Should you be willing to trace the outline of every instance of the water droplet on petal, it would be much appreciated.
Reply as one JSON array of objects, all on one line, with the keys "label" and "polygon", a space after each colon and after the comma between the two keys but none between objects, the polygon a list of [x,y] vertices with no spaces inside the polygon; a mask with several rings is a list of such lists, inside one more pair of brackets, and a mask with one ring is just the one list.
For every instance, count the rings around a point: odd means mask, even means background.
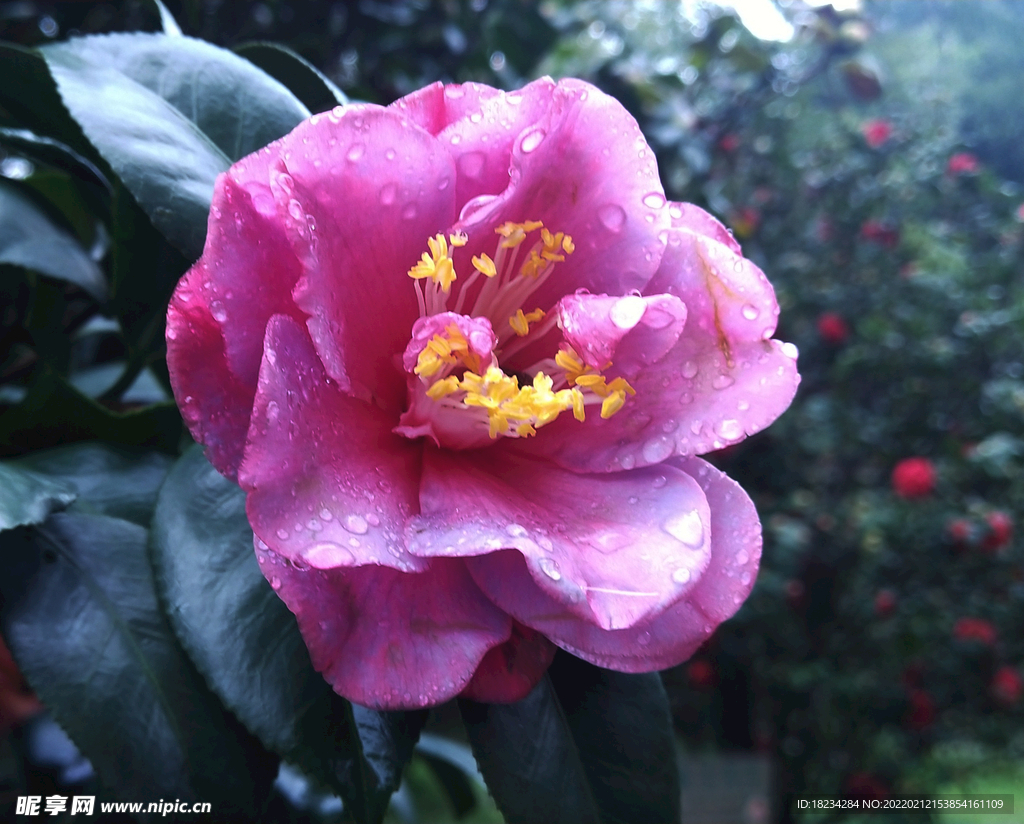
[{"label": "water droplet on petal", "polygon": [[635,456],[631,453],[627,453],[620,458],[619,462],[623,469],[630,470],[635,467]]},{"label": "water droplet on petal", "polygon": [[353,514],[346,517],[344,524],[345,529],[355,534],[365,534],[368,530],[368,524],[364,518],[355,514]]},{"label": "water droplet on petal", "polygon": [[669,437],[664,435],[660,435],[645,442],[642,448],[642,454],[645,461],[649,463],[659,463],[667,458],[672,454],[674,447],[674,441]]},{"label": "water droplet on petal", "polygon": [[385,153],[386,159],[390,161],[394,159],[396,155],[395,150],[389,148]]},{"label": "water droplet on petal", "polygon": [[272,400],[268,402],[266,409],[266,415],[268,423],[273,424],[278,420],[279,414],[279,404],[275,401]]},{"label": "water droplet on petal", "polygon": [[533,152],[543,141],[546,136],[546,132],[540,128],[535,128],[524,135],[521,140],[520,147],[521,151],[525,154]]},{"label": "water droplet on petal", "polygon": [[553,559],[545,557],[540,559],[539,564],[540,568],[544,574],[554,581],[559,581],[562,577],[557,564]]},{"label": "water droplet on petal", "polygon": [[640,633],[637,639],[637,643],[641,646],[649,646],[651,639],[651,633],[648,631],[644,631]]},{"label": "water droplet on petal", "polygon": [[522,537],[528,534],[526,528],[521,525],[516,523],[512,523],[507,526],[506,529],[507,534],[512,537]]},{"label": "water droplet on petal", "polygon": [[364,154],[365,150],[365,146],[360,143],[355,143],[347,150],[346,157],[349,161],[354,162],[358,161]]},{"label": "water droplet on petal", "polygon": [[646,304],[642,297],[632,295],[627,295],[616,301],[612,306],[609,312],[609,317],[613,324],[621,329],[628,330],[636,326],[645,313]]},{"label": "water droplet on petal", "polygon": [[283,540],[287,539],[289,535],[288,531],[284,528],[279,528],[276,533],[279,539]]},{"label": "water droplet on petal", "polygon": [[744,433],[741,425],[737,420],[731,419],[727,419],[720,422],[716,428],[717,433],[722,437],[728,440],[737,440],[743,437]]},{"label": "water droplet on petal", "polygon": [[663,488],[667,482],[667,478],[663,475],[659,475],[654,478],[652,482],[652,486],[657,489]]},{"label": "water droplet on petal", "polygon": [[658,209],[664,206],[666,202],[665,198],[661,193],[653,192],[643,197],[643,203],[650,208]]},{"label": "water droplet on petal", "polygon": [[403,209],[402,213],[402,217],[407,220],[411,220],[416,216],[417,212],[417,206],[413,203],[408,203]]},{"label": "water droplet on petal", "polygon": [[272,577],[270,580],[270,585],[275,591],[280,590],[282,584],[281,580],[277,577]]},{"label": "water droplet on petal", "polygon": [[742,314],[745,319],[753,321],[758,317],[759,313],[758,309],[754,306],[750,304],[745,304],[742,309]]},{"label": "water droplet on petal", "polygon": [[687,361],[684,365],[681,373],[684,378],[691,379],[697,375],[698,367],[696,363],[692,361]]},{"label": "water droplet on petal", "polygon": [[685,584],[691,579],[691,573],[689,569],[685,567],[680,567],[673,572],[671,577],[674,582],[680,584]]},{"label": "water droplet on petal", "polygon": [[375,513],[371,513],[366,516],[366,520],[369,525],[375,527],[380,525],[380,519]]},{"label": "water droplet on petal", "polygon": [[798,348],[791,342],[782,343],[782,353],[788,357],[795,360],[798,358]]},{"label": "water droplet on petal", "polygon": [[664,523],[663,530],[687,546],[693,548],[700,548],[704,541],[704,528],[699,513],[695,510],[675,516]]},{"label": "water droplet on petal", "polygon": [[227,312],[222,302],[218,301],[213,301],[210,306],[212,315],[216,321],[223,322],[227,320]]},{"label": "water droplet on petal", "polygon": [[450,180],[447,176],[439,180],[437,184],[437,189],[440,191],[444,191],[449,186]]},{"label": "water droplet on petal", "polygon": [[171,340],[175,340],[177,337],[177,330],[173,327],[168,327],[166,333],[167,339]]},{"label": "water droplet on petal", "polygon": [[383,205],[390,205],[394,203],[397,195],[397,186],[393,183],[388,183],[381,188],[379,197],[380,201]]},{"label": "water droplet on petal", "polygon": [[740,550],[736,556],[736,560],[738,564],[742,565],[746,565],[749,561],[749,553],[745,550]]},{"label": "water droplet on petal", "polygon": [[605,204],[598,209],[598,218],[602,225],[609,230],[616,233],[620,232],[624,227],[626,220],[626,214],[624,209],[617,204]]},{"label": "water droplet on petal", "polygon": [[736,382],[733,377],[727,374],[721,374],[712,381],[712,387],[717,390],[722,390],[732,385]]},{"label": "water droplet on petal", "polygon": [[749,410],[750,406],[749,402],[745,400],[740,400],[737,404],[737,409],[740,411],[745,411]]}]

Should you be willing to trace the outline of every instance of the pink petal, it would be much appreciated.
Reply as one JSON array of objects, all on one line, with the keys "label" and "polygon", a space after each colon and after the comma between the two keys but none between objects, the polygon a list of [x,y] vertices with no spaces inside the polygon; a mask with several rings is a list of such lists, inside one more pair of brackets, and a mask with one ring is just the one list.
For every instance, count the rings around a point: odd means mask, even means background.
[{"label": "pink petal", "polygon": [[686,320],[686,306],[677,298],[670,295],[657,295],[646,297],[636,295],[618,296],[581,294],[566,295],[557,305],[558,322],[566,341],[581,357],[586,364],[602,370],[608,362],[613,362],[615,375],[632,376],[643,367],[661,359],[677,342]]},{"label": "pink petal", "polygon": [[216,181],[203,257],[209,277],[207,290],[213,315],[222,328],[229,366],[245,385],[255,390],[267,321],[275,314],[285,314],[303,323],[307,317],[294,303],[291,294],[300,273],[299,262],[291,248],[269,186],[269,166],[277,157],[278,142],[238,162]]},{"label": "pink petal", "polygon": [[418,708],[438,704],[455,696],[465,688],[488,650],[508,640],[512,621],[486,599],[478,589],[459,560],[434,560],[426,571],[416,574],[375,566],[322,571],[298,569],[257,545],[257,556],[265,577],[295,616],[314,665],[341,696],[366,707],[389,710]]},{"label": "pink petal", "polygon": [[455,217],[453,160],[437,140],[392,110],[355,104],[339,114],[315,115],[283,139],[280,165],[272,174],[271,184],[304,273],[294,291],[296,303],[311,316],[307,326],[329,376],[350,387],[352,393],[390,409],[398,409],[405,396],[405,379],[392,360],[403,351],[418,313],[413,280],[406,275],[427,248],[427,239],[451,225]]},{"label": "pink petal", "polygon": [[[720,623],[733,615],[751,591],[757,573],[762,545],[760,523],[754,506],[741,487],[714,467],[697,458],[678,458],[670,462],[696,480],[704,491],[710,508],[711,559],[696,585],[674,604],[648,621],[625,629],[607,631],[560,611],[560,604],[536,588],[532,594],[522,593],[520,597],[535,600],[540,613],[546,601],[551,618],[536,626],[558,646],[598,666],[628,672],[643,672],[671,667],[687,659],[713,632]],[[525,589],[531,585],[520,574],[519,583]],[[523,567],[522,559],[514,558],[515,566]],[[509,575],[516,571],[510,564]]]},{"label": "pink petal", "polygon": [[[476,452],[448,453],[428,447],[424,452],[420,515],[411,519],[406,535],[410,552],[420,556],[473,556],[466,561],[475,580],[494,602],[518,620],[543,632],[551,614],[551,603],[557,603],[554,615],[573,615],[604,628],[627,627],[652,616],[683,596],[699,579],[709,557],[707,502],[694,480],[672,466],[611,475],[578,475],[544,462],[522,458],[496,447]],[[528,596],[539,591],[548,595],[540,605]],[[513,569],[511,559],[521,555],[527,562]]]},{"label": "pink petal", "polygon": [[239,484],[248,492],[246,512],[256,535],[276,553],[300,565],[323,569],[379,564],[403,570],[423,570],[428,564],[404,551],[402,533],[408,518],[417,512],[421,446],[391,433],[396,419],[385,411],[345,394],[326,374],[305,328],[286,316],[275,316],[268,326],[263,360],[244,460],[238,472]]},{"label": "pink petal", "polygon": [[[469,243],[455,253],[456,270],[472,272],[470,257],[484,253],[494,256],[497,239],[493,229],[505,221],[541,220],[550,231],[571,234],[576,251],[558,266],[553,276],[530,297],[528,311],[535,306],[548,310],[562,296],[584,287],[595,293],[620,294],[644,288],[656,270],[663,248],[657,236],[671,225],[654,155],[631,115],[615,100],[582,80],[561,80],[550,92],[550,104],[543,103],[550,81],[541,80],[522,89],[520,102],[536,120],[515,134],[507,183],[496,197],[480,197],[463,205],[458,227],[469,235]],[[510,131],[520,128],[513,94],[487,101],[484,118],[479,125],[463,120],[449,128],[452,138],[459,134],[467,144],[472,131],[483,146],[483,136],[503,147]],[[503,151],[496,151],[494,157],[504,157]]]},{"label": "pink petal", "polygon": [[673,228],[678,228],[708,237],[727,246],[738,255],[741,254],[741,248],[730,230],[714,217],[696,205],[683,202],[673,202],[668,205]]},{"label": "pink petal", "polygon": [[179,282],[169,304],[166,327],[167,362],[173,392],[186,424],[195,439],[206,447],[206,458],[225,476],[234,479],[241,461],[252,408],[254,387],[247,387],[229,368],[220,326],[211,314],[209,293],[202,288],[209,276],[202,258]]},{"label": "pink petal", "polygon": [[799,384],[795,346],[770,339],[775,329],[778,308],[771,287],[757,266],[711,238],[683,230],[670,230],[663,263],[648,289],[677,296],[687,307],[687,321],[677,343],[667,355],[629,380],[636,393],[617,414],[606,420],[589,413],[583,425],[563,415],[528,442],[515,447],[527,453],[545,455],[561,465],[582,472],[614,471],[660,463],[673,455],[701,454],[722,448],[766,427],[788,408]]},{"label": "pink petal", "polygon": [[525,698],[546,672],[554,657],[557,648],[541,634],[523,625],[513,621],[512,634],[509,640],[489,650],[482,660],[473,677],[460,696],[483,703],[511,703]]},{"label": "pink petal", "polygon": [[435,335],[443,336],[448,327],[455,326],[466,340],[472,353],[483,359],[484,363],[488,365],[496,341],[496,337],[489,321],[485,318],[476,318],[450,312],[444,312],[419,318],[413,325],[409,341],[402,356],[402,366],[410,375],[416,367],[419,355]]}]

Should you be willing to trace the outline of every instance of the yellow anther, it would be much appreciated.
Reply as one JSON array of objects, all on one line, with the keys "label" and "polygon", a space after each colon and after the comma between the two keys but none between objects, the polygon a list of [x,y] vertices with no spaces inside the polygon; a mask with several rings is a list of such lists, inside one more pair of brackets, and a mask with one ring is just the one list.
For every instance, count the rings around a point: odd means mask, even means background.
[{"label": "yellow anther", "polygon": [[613,392],[622,392],[627,393],[631,396],[636,396],[636,391],[623,377],[617,377],[607,384],[608,389]]},{"label": "yellow anther", "polygon": [[599,374],[593,373],[577,375],[573,382],[578,386],[589,389],[593,391],[603,398],[607,393],[607,388],[604,377]]},{"label": "yellow anther", "polygon": [[529,256],[520,269],[520,275],[526,277],[537,278],[546,265],[545,261],[535,249],[530,251]]},{"label": "yellow anther", "polygon": [[[447,293],[456,277],[453,263],[449,255],[448,243],[442,234],[438,234],[427,240],[429,253],[423,253],[420,260],[409,270],[408,275],[415,279],[430,278],[435,283],[441,286],[442,290]],[[462,245],[455,242],[456,236],[453,235],[453,245]]]},{"label": "yellow anther", "polygon": [[584,402],[583,393],[578,389],[574,388],[569,390],[574,416],[576,420],[582,422],[585,420]]},{"label": "yellow anther", "polygon": [[576,374],[582,374],[587,368],[575,351],[570,348],[563,348],[558,351],[555,356],[555,361],[558,366],[566,371],[570,386]]},{"label": "yellow anther", "polygon": [[575,246],[570,235],[565,235],[562,241],[562,247],[563,251],[567,254],[571,254],[575,251]]},{"label": "yellow anther", "polygon": [[526,437],[536,435],[536,430],[533,426],[526,422],[518,424],[516,431],[516,434],[521,437]]},{"label": "yellow anther", "polygon": [[509,318],[509,324],[516,334],[521,337],[527,335],[529,331],[529,324],[541,320],[545,314],[542,310],[538,308],[528,314],[519,309],[515,316]]},{"label": "yellow anther", "polygon": [[457,232],[449,234],[448,238],[452,247],[460,247],[465,246],[468,241],[468,235],[463,232]]},{"label": "yellow anther", "polygon": [[494,277],[497,273],[494,261],[486,254],[472,257],[472,264],[476,270],[488,277]]},{"label": "yellow anther", "polygon": [[625,392],[621,391],[615,391],[605,397],[602,402],[601,415],[603,419],[609,418],[621,409],[625,402]]},{"label": "yellow anther", "polygon": [[437,381],[426,390],[426,395],[434,400],[439,400],[459,390],[459,379],[453,375]]},{"label": "yellow anther", "polygon": [[521,223],[516,223],[511,221],[507,221],[495,229],[495,232],[506,239],[499,245],[503,248],[514,248],[523,242],[528,234],[544,226],[541,221],[525,221]]}]

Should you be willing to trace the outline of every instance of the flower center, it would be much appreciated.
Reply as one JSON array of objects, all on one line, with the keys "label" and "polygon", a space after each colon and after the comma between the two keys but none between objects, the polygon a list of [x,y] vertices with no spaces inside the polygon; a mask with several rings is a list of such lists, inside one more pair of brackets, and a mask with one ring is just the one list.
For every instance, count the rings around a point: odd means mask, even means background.
[{"label": "flower center", "polygon": [[523,305],[575,248],[571,237],[561,232],[552,233],[539,221],[505,222],[494,231],[500,236],[493,257],[483,254],[471,258],[473,271],[453,295],[452,285],[458,280],[453,254],[469,241],[465,233],[439,234],[427,240],[428,250],[407,273],[414,281],[420,313],[402,360],[409,383],[409,406],[394,431],[409,438],[428,436],[438,445],[453,448],[476,448],[502,437],[528,437],[569,409],[582,423],[587,405],[600,403],[603,419],[615,414],[635,391],[622,376],[608,381],[602,373],[611,363],[598,369],[586,364],[565,341],[554,355],[510,374],[501,365],[552,331],[559,315],[554,309],[523,311]]}]

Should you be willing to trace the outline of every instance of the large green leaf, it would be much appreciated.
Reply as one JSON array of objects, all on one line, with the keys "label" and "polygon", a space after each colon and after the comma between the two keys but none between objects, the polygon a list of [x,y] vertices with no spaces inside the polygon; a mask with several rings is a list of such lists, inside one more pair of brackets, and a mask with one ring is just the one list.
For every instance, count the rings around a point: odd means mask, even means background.
[{"label": "large green leaf", "polygon": [[52,512],[62,510],[75,500],[76,495],[74,487],[69,483],[34,472],[27,467],[0,461],[0,531],[43,522]]},{"label": "large green leaf", "polygon": [[508,824],[533,824],[540,821],[558,822],[562,824],[600,824],[601,818],[576,743],[550,680],[546,675],[527,697],[513,704],[486,704],[460,699],[459,704],[475,757],[489,789]]},{"label": "large green leaf", "polygon": [[10,184],[0,180],[0,263],[18,266],[75,284],[100,301],[106,300],[107,284],[99,267],[71,234],[53,223],[33,201]]},{"label": "large green leaf", "polygon": [[160,608],[147,555],[147,530],[126,521],[98,515],[60,513],[40,525],[0,533],[0,590],[2,631],[25,676],[119,800],[170,799],[210,802],[217,817],[257,820],[270,791],[277,762],[236,722],[209,690],[184,653]]},{"label": "large green leaf", "polygon": [[380,822],[426,718],[423,712],[381,713],[350,704],[335,694],[313,667],[293,616],[279,599],[261,574],[253,549],[253,535],[245,515],[245,493],[211,467],[196,446],[175,464],[161,490],[152,525],[151,544],[155,569],[172,624],[200,671],[237,717],[267,745],[313,777],[338,791],[358,822]]},{"label": "large green leaf", "polygon": [[310,113],[288,89],[244,59],[208,43],[186,37],[155,34],[114,34],[77,38],[40,49],[64,103],[85,134],[153,221],[154,225],[190,259],[195,260],[202,250],[214,179],[232,163],[289,132]]},{"label": "large green leaf", "polygon": [[149,526],[159,489],[173,461],[170,456],[159,452],[132,450],[100,443],[82,443],[37,452],[6,463],[8,467],[42,476],[71,487],[77,496],[69,511],[101,514],[119,518],[144,526]]},{"label": "large green leaf", "polygon": [[347,97],[333,82],[306,60],[290,49],[279,44],[266,42],[251,42],[235,47],[234,51],[254,64],[289,88],[302,103],[313,113],[323,112],[348,103]]},{"label": "large green leaf", "polygon": [[473,748],[492,795],[509,823],[545,820],[613,824],[654,824],[681,820],[681,798],[672,726],[666,694],[657,673],[629,674],[602,670],[561,651],[546,676],[526,699],[512,705],[487,705],[466,701],[459,702]]}]

